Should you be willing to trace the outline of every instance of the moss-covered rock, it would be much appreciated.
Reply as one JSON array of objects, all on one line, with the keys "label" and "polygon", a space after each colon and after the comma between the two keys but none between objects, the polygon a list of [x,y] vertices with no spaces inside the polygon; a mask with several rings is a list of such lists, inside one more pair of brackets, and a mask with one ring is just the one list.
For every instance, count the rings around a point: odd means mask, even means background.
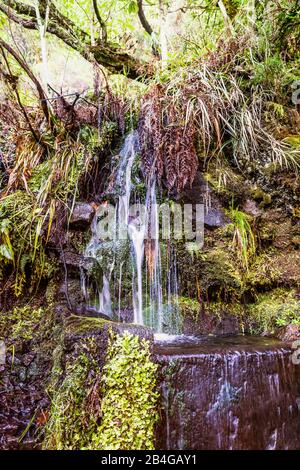
[{"label": "moss-covered rock", "polygon": [[[111,326],[106,331],[106,351],[103,350],[103,345],[99,339],[99,330],[105,330],[106,322],[87,319],[77,322],[74,318],[68,322],[67,335],[81,334],[81,341],[66,344],[72,347],[72,351],[67,351],[62,379],[53,393],[49,420],[46,425],[46,434],[43,446],[46,449],[120,449],[124,450],[153,449],[154,433],[154,425],[157,419],[155,381],[156,366],[151,361],[150,342],[124,330],[122,335],[113,333]],[[98,327],[98,337],[96,332],[94,327]]]},{"label": "moss-covered rock", "polygon": [[289,287],[298,286],[300,281],[300,250],[292,250],[285,252],[271,249],[257,257],[253,264],[251,266],[245,280],[246,284],[254,288],[268,290],[274,287],[285,286]]},{"label": "moss-covered rock", "polygon": [[226,296],[235,295],[240,296],[243,290],[243,282],[241,274],[237,267],[236,263],[230,254],[220,249],[216,249],[202,254],[200,258],[201,262],[200,272],[201,274],[201,286],[205,297],[205,292],[212,297],[217,296],[222,294]]},{"label": "moss-covered rock", "polygon": [[198,302],[197,300],[181,297],[180,296],[179,301],[180,310],[182,317],[182,330],[184,334],[193,335],[233,335],[245,332],[244,331],[245,309],[244,305],[239,302],[226,303],[221,301],[205,302]]},{"label": "moss-covered rock", "polygon": [[259,334],[264,332],[275,333],[276,328],[291,324],[300,325],[300,300],[296,289],[287,289],[279,288],[265,293],[259,294],[255,303],[247,305],[247,319],[249,323],[250,332]]}]

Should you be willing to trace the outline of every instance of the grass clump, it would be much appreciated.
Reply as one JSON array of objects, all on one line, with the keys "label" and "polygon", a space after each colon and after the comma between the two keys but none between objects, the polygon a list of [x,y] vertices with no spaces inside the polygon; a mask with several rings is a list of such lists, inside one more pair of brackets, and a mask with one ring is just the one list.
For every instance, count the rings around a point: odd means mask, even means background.
[{"label": "grass clump", "polygon": [[254,255],[256,250],[255,237],[252,230],[251,225],[249,221],[249,217],[243,212],[235,208],[231,207],[229,214],[230,217],[233,222],[235,228],[234,230],[233,243],[234,247],[236,247],[241,259],[243,265],[248,271],[249,261]]},{"label": "grass clump", "polygon": [[43,276],[50,276],[56,269],[55,263],[51,263],[48,259],[45,252],[45,239],[50,229],[50,221],[48,216],[44,212],[42,207],[38,207],[35,203],[34,197],[21,190],[19,190],[0,200],[0,223],[1,231],[0,238],[1,242],[0,249],[0,279],[7,275],[6,269],[10,268],[14,278],[12,285],[14,294],[18,296],[22,293],[26,278],[26,272],[31,272],[31,287],[38,284]]}]

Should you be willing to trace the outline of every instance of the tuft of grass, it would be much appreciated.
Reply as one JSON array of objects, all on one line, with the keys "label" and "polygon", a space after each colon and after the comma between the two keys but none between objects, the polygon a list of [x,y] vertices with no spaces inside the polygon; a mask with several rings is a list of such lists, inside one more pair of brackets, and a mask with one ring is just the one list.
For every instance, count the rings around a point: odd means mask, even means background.
[{"label": "tuft of grass", "polygon": [[232,206],[229,212],[229,215],[234,225],[234,229],[233,244],[238,251],[240,255],[244,268],[248,271],[249,263],[250,259],[254,256],[256,249],[255,237],[252,230],[247,214]]},{"label": "tuft of grass", "polygon": [[[192,183],[197,170],[199,157],[203,158],[204,164],[212,158],[226,158],[229,154],[238,168],[247,163],[251,162],[257,167],[271,164],[282,169],[298,171],[300,166],[300,151],[285,141],[278,140],[266,126],[265,115],[274,97],[272,92],[266,91],[258,86],[249,91],[249,87],[244,90],[237,74],[221,67],[217,67],[212,59],[194,63],[193,67],[182,69],[165,83],[156,85],[146,94],[142,103],[139,123],[142,163],[146,174],[150,179],[154,172],[158,180],[164,180],[169,189],[175,189],[179,192],[187,185]],[[280,104],[274,103],[273,112],[282,118],[283,109]]]}]

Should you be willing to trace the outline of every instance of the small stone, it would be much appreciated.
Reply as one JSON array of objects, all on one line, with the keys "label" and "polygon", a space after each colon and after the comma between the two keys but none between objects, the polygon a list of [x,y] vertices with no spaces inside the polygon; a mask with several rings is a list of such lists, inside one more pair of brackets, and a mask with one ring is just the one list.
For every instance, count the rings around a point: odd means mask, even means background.
[{"label": "small stone", "polygon": [[228,221],[228,219],[225,215],[223,210],[218,208],[210,207],[204,214],[204,225],[209,228],[216,228],[224,226]]},{"label": "small stone", "polygon": [[243,211],[248,214],[254,217],[257,217],[261,215],[262,213],[262,212],[255,201],[250,199],[247,199],[243,207]]},{"label": "small stone", "polygon": [[83,229],[88,227],[91,223],[95,213],[95,209],[93,205],[88,203],[81,202],[76,204],[74,208],[70,219],[69,226],[72,229]]},{"label": "small stone", "polygon": [[20,382],[25,382],[26,378],[26,369],[27,368],[23,367],[19,369],[18,374]]},{"label": "small stone", "polygon": [[29,353],[25,355],[24,355],[22,359],[22,361],[23,365],[27,366],[30,365],[33,360],[35,356],[35,353]]}]

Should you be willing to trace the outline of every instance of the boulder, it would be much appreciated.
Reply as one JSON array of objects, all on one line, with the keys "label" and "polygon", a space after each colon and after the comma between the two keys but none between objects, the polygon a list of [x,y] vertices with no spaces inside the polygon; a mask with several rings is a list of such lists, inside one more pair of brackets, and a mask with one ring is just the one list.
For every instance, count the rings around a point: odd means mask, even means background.
[{"label": "boulder", "polygon": [[276,332],[276,336],[284,342],[292,342],[296,340],[300,339],[300,325],[294,324],[290,324],[281,328]]},{"label": "boulder", "polygon": [[244,212],[253,217],[258,217],[262,215],[262,210],[260,209],[255,201],[251,199],[247,199],[243,207],[243,212]]},{"label": "boulder", "polygon": [[83,202],[80,202],[75,205],[69,223],[69,228],[72,229],[84,229],[88,227],[90,225],[95,214],[95,208],[91,204]]},{"label": "boulder", "polygon": [[225,215],[224,211],[219,207],[209,207],[205,210],[204,217],[204,224],[206,228],[216,228],[221,227],[227,224],[229,220]]},{"label": "boulder", "polygon": [[184,203],[189,204],[204,204],[204,224],[206,228],[212,229],[224,226],[231,221],[229,219],[226,215],[219,200],[211,188],[208,182],[206,181],[201,172],[197,172],[196,176],[192,185],[192,187],[185,189],[182,193],[180,198]]}]

